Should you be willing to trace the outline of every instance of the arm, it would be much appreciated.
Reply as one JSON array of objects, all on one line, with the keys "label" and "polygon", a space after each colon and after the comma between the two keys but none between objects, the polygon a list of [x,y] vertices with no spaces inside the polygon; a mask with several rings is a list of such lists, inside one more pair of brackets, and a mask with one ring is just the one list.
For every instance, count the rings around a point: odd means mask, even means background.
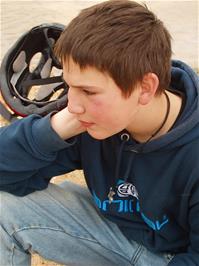
[{"label": "arm", "polygon": [[[84,131],[80,126],[78,122],[73,115],[69,114],[66,108],[52,117],[53,125],[52,128],[50,115],[43,118],[37,115],[33,115],[18,121],[5,128],[0,128],[0,189],[21,196],[40,189],[46,188],[51,177],[81,168],[81,165],[78,146],[78,138],[74,138],[72,137]],[[60,132],[68,132],[64,136],[60,137]],[[68,141],[62,139],[67,137]]]},{"label": "arm", "polygon": [[[195,185],[191,195],[189,210],[189,215],[190,235],[190,244],[186,253],[177,254],[171,261],[168,265],[171,266],[199,266],[199,182]],[[198,166],[197,169],[198,171]]]}]

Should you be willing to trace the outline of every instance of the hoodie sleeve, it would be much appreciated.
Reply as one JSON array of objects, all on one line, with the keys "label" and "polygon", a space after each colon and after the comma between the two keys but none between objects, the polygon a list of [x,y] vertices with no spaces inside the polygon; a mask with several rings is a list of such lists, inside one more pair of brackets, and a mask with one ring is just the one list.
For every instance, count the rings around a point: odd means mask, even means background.
[{"label": "hoodie sleeve", "polygon": [[36,190],[40,190],[46,188],[51,178],[54,176],[69,172],[76,169],[81,169],[81,165],[78,147],[78,137],[66,141],[62,140],[52,128],[50,121],[50,115],[42,118],[38,115],[33,115],[15,122],[7,127],[0,128],[0,190],[6,191],[19,196],[23,196]]},{"label": "hoodie sleeve", "polygon": [[[190,244],[186,253],[177,254],[171,261],[168,265],[171,266],[199,266],[199,180],[195,185],[193,190],[192,190],[189,209],[189,215],[190,235]],[[195,170],[199,172],[199,169]]]}]

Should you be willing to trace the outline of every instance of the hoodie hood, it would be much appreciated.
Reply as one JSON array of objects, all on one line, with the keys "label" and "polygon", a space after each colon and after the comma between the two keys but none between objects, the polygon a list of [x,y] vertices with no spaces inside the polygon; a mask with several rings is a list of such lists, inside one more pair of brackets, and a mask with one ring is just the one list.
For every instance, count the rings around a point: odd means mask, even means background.
[{"label": "hoodie hood", "polygon": [[181,92],[185,95],[185,103],[184,108],[180,116],[173,129],[166,134],[156,139],[152,140],[148,143],[136,144],[138,143],[129,143],[128,148],[126,145],[125,150],[130,150],[135,152],[139,152],[146,153],[162,149],[166,150],[183,145],[190,142],[199,137],[199,77],[189,66],[182,62],[178,60],[172,61],[171,77],[170,90],[177,90]]}]

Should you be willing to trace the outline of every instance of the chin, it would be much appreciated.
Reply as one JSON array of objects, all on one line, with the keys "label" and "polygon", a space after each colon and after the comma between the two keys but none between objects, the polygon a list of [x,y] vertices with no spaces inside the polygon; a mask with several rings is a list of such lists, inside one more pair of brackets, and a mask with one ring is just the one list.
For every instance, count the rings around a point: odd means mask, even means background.
[{"label": "chin", "polygon": [[107,138],[108,136],[109,138],[109,136],[97,134],[95,134],[88,132],[89,135],[93,138],[97,140],[103,140]]},{"label": "chin", "polygon": [[103,132],[99,132],[91,130],[88,129],[87,131],[89,135],[95,139],[99,140],[103,140],[114,135],[116,133],[111,132],[113,133]]}]

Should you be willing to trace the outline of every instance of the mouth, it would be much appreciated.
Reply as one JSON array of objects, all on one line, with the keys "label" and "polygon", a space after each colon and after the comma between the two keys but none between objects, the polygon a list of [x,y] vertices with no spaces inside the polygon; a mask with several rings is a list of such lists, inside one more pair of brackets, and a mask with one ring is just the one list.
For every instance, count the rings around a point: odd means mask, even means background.
[{"label": "mouth", "polygon": [[93,124],[94,126],[94,123],[83,121],[79,120],[79,121],[82,125],[84,127],[88,128],[92,126]]}]

